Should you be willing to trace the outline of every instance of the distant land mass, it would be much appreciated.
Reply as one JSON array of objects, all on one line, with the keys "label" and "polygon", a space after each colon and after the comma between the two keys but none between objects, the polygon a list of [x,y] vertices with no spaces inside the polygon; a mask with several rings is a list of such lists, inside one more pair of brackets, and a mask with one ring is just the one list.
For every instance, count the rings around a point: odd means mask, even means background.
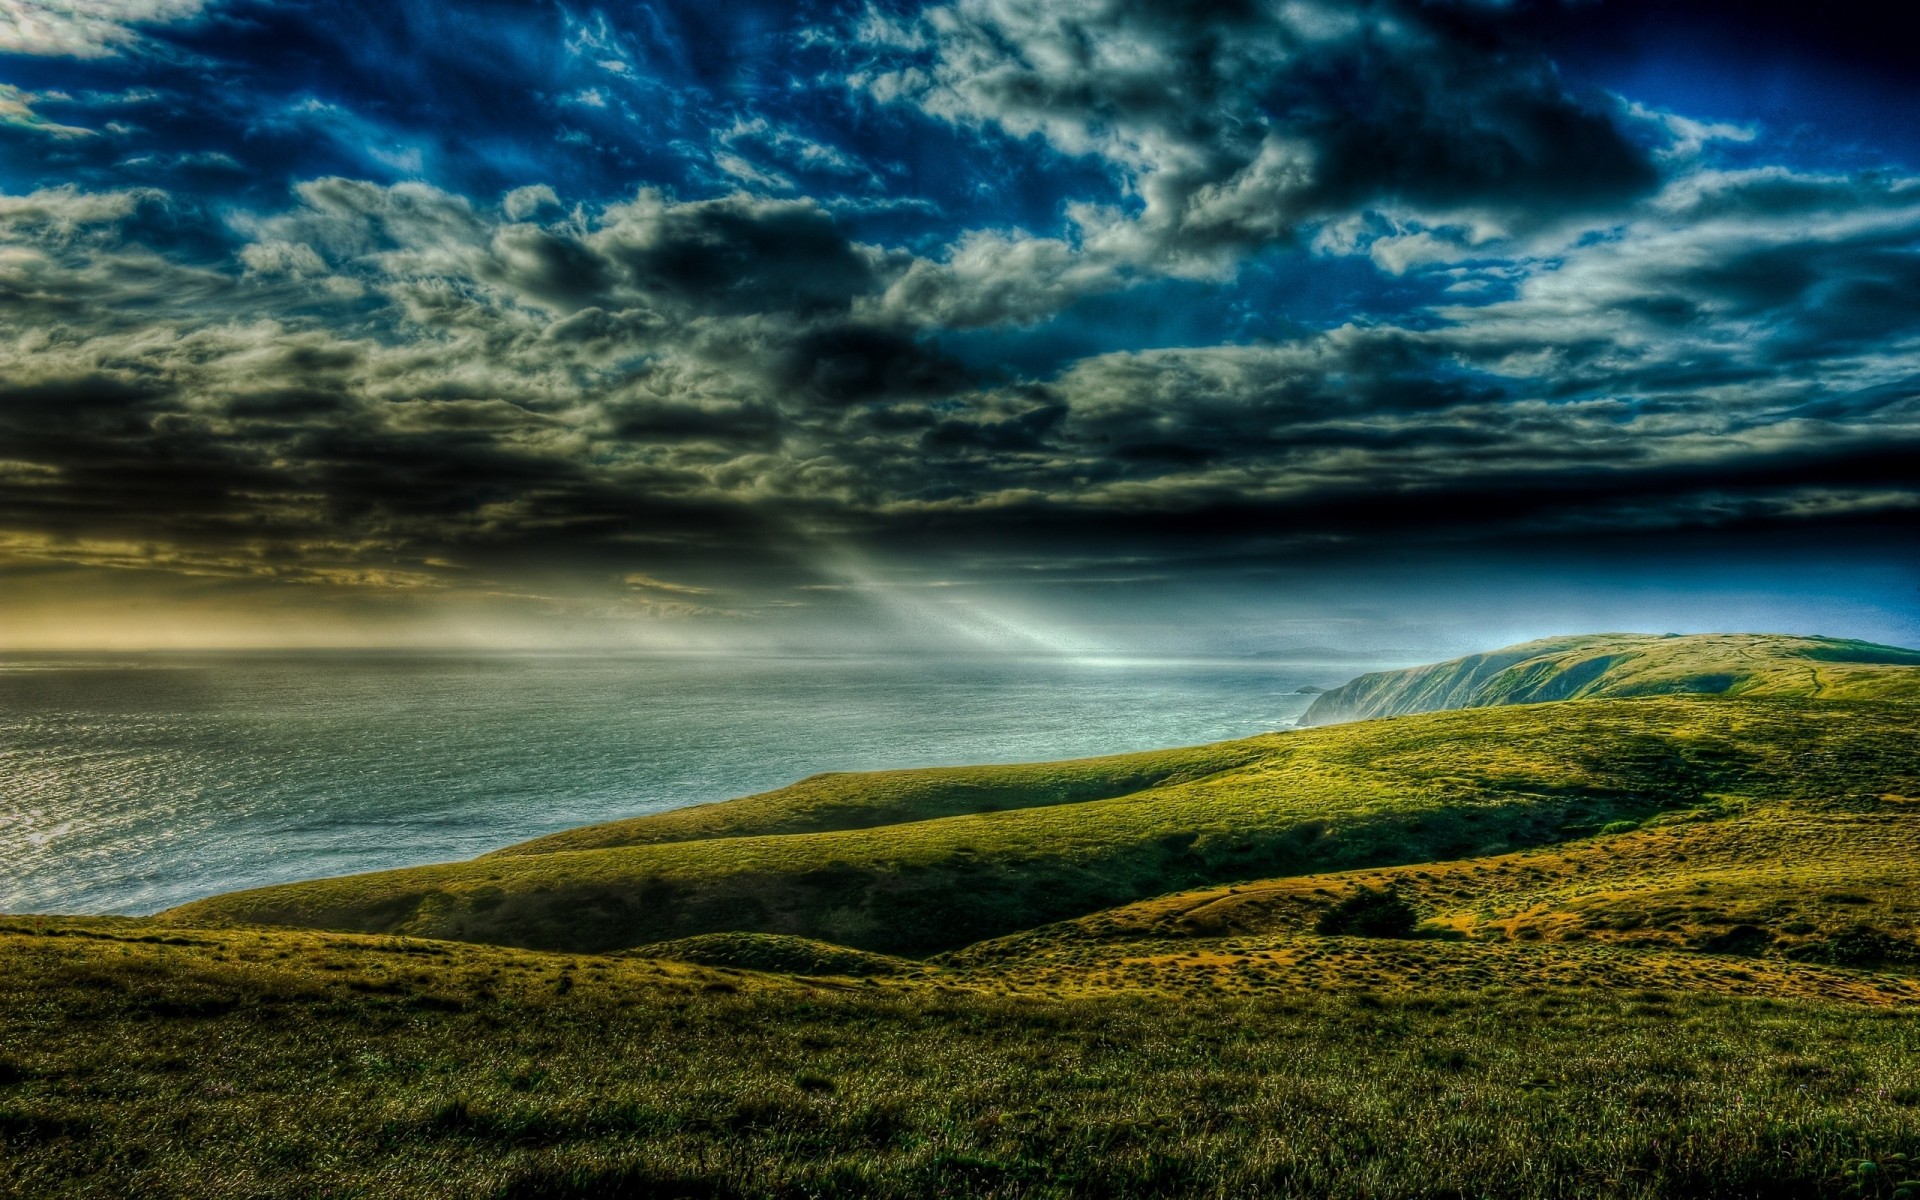
[{"label": "distant land mass", "polygon": [[1920,665],[1920,651],[1854,640],[1762,634],[1650,635],[1596,634],[1543,639],[1424,666],[1363,675],[1318,697],[1298,722],[1309,726],[1440,711],[1556,701],[1695,694],[1833,699],[1914,698],[1920,695],[1920,673],[1890,669]]}]

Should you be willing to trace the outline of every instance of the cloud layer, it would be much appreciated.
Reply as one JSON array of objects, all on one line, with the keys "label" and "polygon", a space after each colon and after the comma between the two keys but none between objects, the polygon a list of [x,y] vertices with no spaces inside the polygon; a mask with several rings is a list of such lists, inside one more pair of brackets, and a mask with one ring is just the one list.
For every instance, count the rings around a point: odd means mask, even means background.
[{"label": "cloud layer", "polygon": [[[752,622],[831,602],[853,554],[985,580],[1019,576],[1036,557],[1086,581],[1307,558],[1701,536],[1751,540],[1836,529],[1878,547],[1909,538],[1920,503],[1920,182],[1896,167],[1865,171],[1772,160],[1760,126],[1658,109],[1575,82],[1497,6],[962,2],[913,11],[848,10],[780,36],[813,83],[778,95],[743,64],[707,61],[687,12],[642,27],[564,16],[523,64],[538,103],[513,149],[438,111],[404,122],[364,94],[257,94],[247,133],[199,146],[128,132],[237,101],[191,91],[180,68],[252,45],[194,6],[0,9],[8,62],[95,61],[91,90],[53,90],[26,68],[0,94],[0,131],[38,167],[0,195],[0,405],[0,573],[67,571],[315,587],[362,596],[450,594],[612,619]],[[284,133],[328,129],[392,160],[380,171],[323,138],[295,155]],[[673,79],[701,81],[690,111],[653,121]],[[617,187],[540,156],[627,163]],[[394,50],[426,76],[442,70],[426,42]]]}]

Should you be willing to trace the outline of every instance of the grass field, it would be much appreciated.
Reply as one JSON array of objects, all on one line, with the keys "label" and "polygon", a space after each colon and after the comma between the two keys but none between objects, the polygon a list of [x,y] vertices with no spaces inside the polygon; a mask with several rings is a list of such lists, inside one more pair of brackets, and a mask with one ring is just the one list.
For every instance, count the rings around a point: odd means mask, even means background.
[{"label": "grass field", "polygon": [[1086,762],[821,777],[738,801],[587,828],[460,863],[236,893],[146,919],[0,917],[0,1195],[593,1197],[754,1196],[1920,1197],[1920,950],[1920,707],[1907,698],[1916,667],[1879,663],[1889,699],[1824,693],[1588,699],[1413,715]]},{"label": "grass field", "polygon": [[1920,1006],[1740,996],[1693,988],[1423,979],[1394,956],[1374,960],[1391,984],[1290,974],[1276,987],[1242,990],[1203,986],[1200,971],[1168,972],[1156,987],[1058,990],[936,966],[902,979],[794,978],[621,957],[563,955],[410,939],[70,920],[15,923],[0,935],[0,1195],[543,1197],[770,1196],[1221,1196],[1772,1197],[1842,1195],[1865,1158],[1891,1186],[1920,1145]]}]

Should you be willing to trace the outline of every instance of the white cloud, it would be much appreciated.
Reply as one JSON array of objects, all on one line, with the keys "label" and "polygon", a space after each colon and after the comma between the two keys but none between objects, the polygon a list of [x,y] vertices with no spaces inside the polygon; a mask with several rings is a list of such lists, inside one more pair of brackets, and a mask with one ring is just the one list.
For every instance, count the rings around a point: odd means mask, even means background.
[{"label": "white cloud", "polygon": [[713,589],[668,581],[643,573],[627,573],[622,580],[627,587],[642,591],[694,596],[713,594]]},{"label": "white cloud", "polygon": [[868,166],[838,148],[774,124],[763,118],[741,119],[712,133],[712,161],[724,174],[755,187],[773,191],[798,191],[792,172],[857,182],[877,190],[881,181]]},{"label": "white cloud", "polygon": [[1404,275],[1408,270],[1436,264],[1456,263],[1473,256],[1475,249],[1455,231],[1438,231],[1420,229],[1376,238],[1368,246],[1367,253],[1376,266],[1392,275]]},{"label": "white cloud", "polygon": [[527,219],[547,207],[558,207],[560,202],[553,188],[545,184],[535,184],[515,188],[507,192],[502,199],[502,210],[509,219],[518,221]]},{"label": "white cloud", "polygon": [[724,151],[716,151],[713,155],[713,163],[719,170],[741,183],[768,191],[790,192],[796,190],[795,182],[780,172],[760,168],[739,155]]},{"label": "white cloud", "polygon": [[324,275],[328,269],[325,262],[312,247],[304,243],[291,243],[283,241],[253,242],[240,249],[240,257],[248,272],[261,275],[285,275],[296,279]]},{"label": "white cloud", "polygon": [[1717,142],[1749,143],[1759,134],[1755,125],[1696,120],[1664,109],[1656,109],[1637,102],[1625,102],[1625,111],[1630,118],[1653,125],[1667,136],[1667,145],[1658,152],[1661,159],[1676,162],[1687,162],[1698,159],[1708,145]]},{"label": "white cloud", "polygon": [[86,128],[64,125],[47,118],[34,111],[33,104],[46,98],[0,82],[0,125],[8,125],[60,139],[73,139],[94,136],[94,131]]},{"label": "white cloud", "polygon": [[113,225],[133,215],[143,203],[166,203],[167,195],[155,189],[130,189],[107,191],[84,191],[70,184],[19,195],[0,194],[0,242],[25,238],[65,240],[90,227]]},{"label": "white cloud", "polygon": [[202,11],[206,0],[0,0],[0,52],[82,58],[107,57],[138,46],[140,40],[139,25],[162,24],[192,19]]}]

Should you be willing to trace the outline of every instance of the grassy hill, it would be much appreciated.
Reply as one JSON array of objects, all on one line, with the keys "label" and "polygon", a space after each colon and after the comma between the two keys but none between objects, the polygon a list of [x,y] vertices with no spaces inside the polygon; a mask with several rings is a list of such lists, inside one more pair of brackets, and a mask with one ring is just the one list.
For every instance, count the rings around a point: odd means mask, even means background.
[{"label": "grassy hill", "polygon": [[1442,710],[1567,700],[1689,694],[1791,698],[1920,698],[1920,651],[1850,640],[1776,635],[1668,635],[1602,634],[1546,639],[1421,667],[1365,675],[1318,696],[1299,722],[1308,726]]},{"label": "grassy hill", "polygon": [[[1863,702],[1671,698],[1453,712],[1271,735],[1134,761],[1109,759],[1035,767],[829,777],[739,803],[639,819],[552,839],[513,851],[464,862],[258,889],[187,905],[166,915],[180,922],[268,924],[473,940],[547,949],[602,951],[715,932],[794,933],[879,953],[925,954],[1201,884],[1485,855],[1591,835],[1613,824],[1718,803],[1800,804],[1891,789],[1920,794],[1920,707]],[[1015,803],[1020,779],[1038,781],[1041,805],[947,815],[963,804]],[[873,811],[899,818],[924,799],[931,818],[873,826]],[[811,832],[759,832],[794,824]]]}]

